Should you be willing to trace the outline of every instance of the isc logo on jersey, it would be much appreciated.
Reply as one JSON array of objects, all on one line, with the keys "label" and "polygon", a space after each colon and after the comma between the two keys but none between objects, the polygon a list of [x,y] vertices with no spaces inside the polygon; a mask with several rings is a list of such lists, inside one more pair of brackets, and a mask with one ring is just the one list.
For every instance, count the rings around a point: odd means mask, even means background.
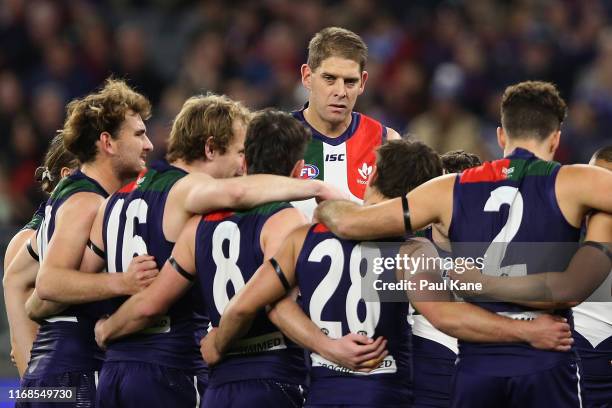
[{"label": "isc logo on jersey", "polygon": [[315,165],[309,164],[305,164],[301,171],[300,176],[300,178],[307,179],[312,179],[316,178],[319,174],[319,170]]},{"label": "isc logo on jersey", "polygon": [[333,162],[336,161],[340,162],[341,161],[345,161],[345,159],[346,155],[342,153],[340,154],[327,154],[325,157],[325,161]]}]

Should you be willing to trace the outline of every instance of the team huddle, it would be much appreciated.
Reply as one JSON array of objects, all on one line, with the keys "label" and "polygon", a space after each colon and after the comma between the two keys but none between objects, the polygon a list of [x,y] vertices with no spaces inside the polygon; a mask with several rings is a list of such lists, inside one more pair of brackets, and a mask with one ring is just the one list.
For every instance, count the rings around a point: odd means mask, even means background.
[{"label": "team huddle", "polygon": [[[397,132],[352,109],[367,80],[367,49],[358,34],[333,26],[316,33],[309,45],[308,62],[301,67],[302,82],[309,93],[308,104],[291,114],[271,109],[255,112],[225,96],[211,94],[189,97],[173,121],[164,160],[145,163],[152,146],[144,122],[152,115],[149,100],[120,80],[109,79],[101,90],[69,103],[64,126],[53,140],[37,177],[49,197],[6,250],[4,286],[12,349],[23,389],[73,387],[78,407],[612,407],[612,145],[595,152],[591,165],[562,166],[552,160],[559,143],[567,106],[552,83],[529,81],[509,86],[504,93],[497,136],[504,158],[483,164],[476,156],[459,150],[440,155],[422,142],[402,139]],[[454,293],[449,290],[403,291],[401,302],[363,296],[365,247],[374,239],[395,245],[405,256],[490,257],[487,269],[461,274],[454,270],[422,271],[411,278],[485,283],[482,293]],[[530,268],[526,256],[513,254],[511,264],[526,264],[519,274],[503,260],[509,243],[582,243],[572,251]],[[18,407],[63,406],[53,402],[23,400]],[[581,303],[595,291],[610,301]],[[390,271],[389,280],[401,279],[397,271]]]}]

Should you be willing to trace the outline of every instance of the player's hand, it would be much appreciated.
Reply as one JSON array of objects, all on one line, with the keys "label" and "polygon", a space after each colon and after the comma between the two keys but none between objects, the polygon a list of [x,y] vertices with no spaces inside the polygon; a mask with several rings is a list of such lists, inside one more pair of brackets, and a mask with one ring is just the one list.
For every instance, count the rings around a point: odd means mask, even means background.
[{"label": "player's hand", "polygon": [[106,343],[106,339],[104,334],[103,325],[104,323],[107,319],[107,317],[103,317],[97,321],[94,329],[95,337],[96,342],[101,349],[105,350],[107,345]]},{"label": "player's hand", "polygon": [[202,357],[208,366],[212,366],[216,364],[221,360],[222,356],[217,350],[215,345],[215,341],[217,329],[213,327],[213,329],[209,331],[207,335],[201,339],[200,344],[200,349]]},{"label": "player's hand", "polygon": [[315,198],[317,203],[327,200],[348,200],[349,196],[346,193],[342,192],[336,187],[324,182],[321,182],[321,186],[317,195]]},{"label": "player's hand", "polygon": [[159,273],[154,257],[150,255],[140,255],[133,258],[129,266],[127,271],[122,274],[123,280],[126,287],[126,293],[132,295],[148,287]]},{"label": "player's hand", "polygon": [[331,340],[329,345],[326,349],[324,357],[329,360],[354,371],[368,372],[377,367],[388,353],[386,349],[387,340],[380,336],[375,340],[363,335],[354,333],[350,333],[340,338]]},{"label": "player's hand", "polygon": [[569,351],[574,341],[570,329],[567,319],[554,315],[544,314],[531,321],[525,323],[531,326],[528,334],[527,341],[534,347],[538,349],[561,351]]},{"label": "player's hand", "polygon": [[13,348],[11,348],[10,355],[11,362],[16,368],[17,366],[17,365],[15,357],[15,353]]}]

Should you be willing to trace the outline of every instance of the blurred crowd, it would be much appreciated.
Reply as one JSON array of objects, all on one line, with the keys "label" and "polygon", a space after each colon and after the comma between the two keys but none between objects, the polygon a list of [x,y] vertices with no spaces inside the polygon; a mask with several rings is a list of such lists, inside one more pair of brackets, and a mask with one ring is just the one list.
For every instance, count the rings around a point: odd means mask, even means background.
[{"label": "blurred crowd", "polygon": [[65,103],[98,87],[109,74],[125,79],[152,100],[154,117],[146,124],[158,158],[164,155],[164,141],[174,116],[188,96],[209,91],[226,94],[255,109],[272,105],[289,111],[300,107],[307,98],[299,77],[299,66],[306,61],[307,40],[324,26],[335,25],[346,27],[360,34],[369,47],[368,80],[365,93],[358,99],[357,109],[400,131],[421,138],[441,153],[459,147],[479,154],[486,159],[500,155],[494,132],[499,123],[499,101],[504,87],[527,78],[554,81],[570,106],[557,159],[564,163],[586,162],[594,151],[612,140],[606,129],[612,122],[612,2],[601,0],[536,0],[514,1],[468,0],[461,1],[399,0],[380,1],[362,0],[246,0],[242,1],[136,0],[2,0],[0,8],[0,225],[18,225],[29,219],[38,202],[43,198],[32,177],[52,136],[63,123]]}]

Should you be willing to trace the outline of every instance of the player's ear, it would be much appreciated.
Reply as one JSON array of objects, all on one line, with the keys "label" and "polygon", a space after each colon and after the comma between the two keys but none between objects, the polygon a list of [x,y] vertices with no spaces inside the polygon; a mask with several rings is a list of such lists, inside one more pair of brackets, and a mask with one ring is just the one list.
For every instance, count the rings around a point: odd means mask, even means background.
[{"label": "player's ear", "polygon": [[560,139],[561,131],[559,130],[555,132],[554,133],[551,139],[550,152],[554,154],[559,146],[560,142]]},{"label": "player's ear", "polygon": [[378,176],[377,171],[377,166],[375,165],[373,165],[373,169],[371,174],[369,178],[368,177],[367,186],[370,187],[374,183]]},{"label": "player's ear", "polygon": [[215,156],[214,140],[212,136],[209,136],[206,140],[204,148],[204,153],[206,160],[213,160]]},{"label": "player's ear", "polygon": [[62,167],[60,171],[60,178],[63,178],[71,174],[72,170],[71,168],[67,167]]},{"label": "player's ear", "polygon": [[361,75],[361,82],[360,87],[359,94],[362,94],[365,88],[365,85],[368,78],[368,72],[364,70]]},{"label": "player's ear", "polygon": [[98,146],[98,150],[102,152],[102,151],[106,152],[110,154],[115,154],[116,152],[115,145],[112,137],[110,133],[105,131],[101,133],[97,142]]},{"label": "player's ear", "polygon": [[294,166],[291,172],[290,177],[296,178],[300,178],[302,171],[303,167],[304,169],[305,162],[302,158],[301,160],[297,161]]},{"label": "player's ear", "polygon": [[497,139],[499,147],[503,150],[504,149],[507,142],[507,137],[502,127],[497,127]]},{"label": "player's ear", "polygon": [[311,85],[312,71],[308,64],[302,64],[301,69],[301,75],[302,83],[305,88],[309,90],[311,90]]}]

